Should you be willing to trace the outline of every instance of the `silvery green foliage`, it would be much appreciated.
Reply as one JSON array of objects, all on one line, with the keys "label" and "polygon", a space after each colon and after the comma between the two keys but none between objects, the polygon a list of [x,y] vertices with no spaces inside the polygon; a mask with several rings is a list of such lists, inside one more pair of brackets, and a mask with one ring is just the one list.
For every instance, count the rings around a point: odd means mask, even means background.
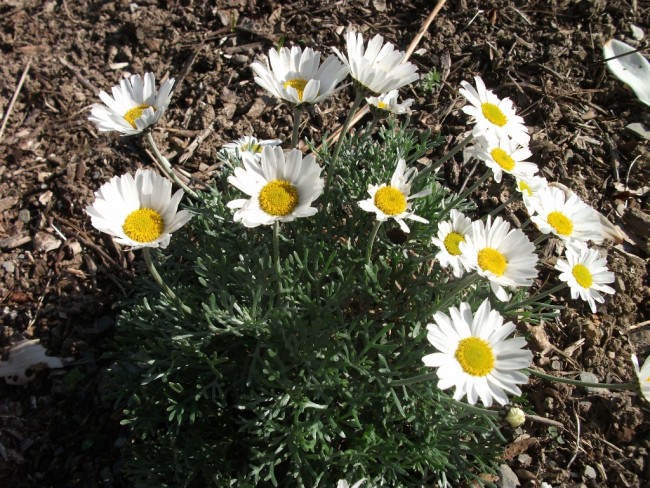
[{"label": "silvery green foliage", "polygon": [[[355,203],[366,195],[368,183],[389,180],[399,156],[412,165],[438,142],[428,134],[419,135],[393,123],[381,129],[378,142],[363,134],[351,137],[343,147],[335,182],[319,201],[320,209],[316,216],[282,225],[280,245],[281,282],[272,263],[272,228],[247,229],[234,222],[226,203],[238,194],[225,182],[232,169],[226,165],[214,193],[204,195],[209,205],[191,208],[194,218],[168,249],[157,257],[162,274],[193,313],[187,316],[143,278],[141,296],[121,314],[116,336],[120,356],[112,371],[112,383],[130,438],[124,454],[125,470],[136,486],[224,487],[273,486],[333,487],[339,479],[366,479],[366,486],[435,486],[447,480],[458,486],[494,469],[499,442],[488,419],[469,414],[442,401],[434,380],[395,388],[389,383],[425,372],[421,359],[428,351],[426,324],[444,299],[450,275],[432,263],[431,236],[435,236],[437,217],[446,193],[431,175],[414,184],[415,192],[430,187],[433,193],[419,201],[416,210],[432,224],[413,223],[409,235],[401,233],[397,224],[386,222],[380,230],[370,264],[366,264],[365,251],[374,220]],[[463,298],[476,303],[488,294],[483,284],[474,295]],[[326,145],[318,155],[325,164],[331,152]]]}]

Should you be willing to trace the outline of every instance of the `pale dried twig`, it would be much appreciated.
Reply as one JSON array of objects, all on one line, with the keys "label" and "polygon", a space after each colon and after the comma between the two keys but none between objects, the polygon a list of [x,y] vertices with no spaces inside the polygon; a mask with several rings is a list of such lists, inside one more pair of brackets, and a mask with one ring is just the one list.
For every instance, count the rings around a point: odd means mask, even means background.
[{"label": "pale dried twig", "polygon": [[18,96],[27,77],[27,75],[31,66],[32,58],[29,58],[16,88],[5,113],[2,124],[0,127],[0,142],[4,132],[10,115],[13,109],[13,107]]}]

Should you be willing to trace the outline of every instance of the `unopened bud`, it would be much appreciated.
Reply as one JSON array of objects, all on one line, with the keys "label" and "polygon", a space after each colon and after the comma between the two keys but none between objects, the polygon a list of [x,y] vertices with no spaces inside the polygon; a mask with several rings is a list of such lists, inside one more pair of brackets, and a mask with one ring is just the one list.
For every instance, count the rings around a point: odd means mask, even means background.
[{"label": "unopened bud", "polygon": [[511,407],[505,417],[505,419],[512,428],[520,427],[525,421],[525,413],[519,408],[515,407]]}]

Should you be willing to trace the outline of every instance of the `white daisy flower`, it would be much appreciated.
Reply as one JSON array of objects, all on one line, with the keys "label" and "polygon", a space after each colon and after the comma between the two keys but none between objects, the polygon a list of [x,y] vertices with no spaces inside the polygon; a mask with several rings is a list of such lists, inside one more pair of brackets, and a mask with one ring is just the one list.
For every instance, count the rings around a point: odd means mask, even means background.
[{"label": "white daisy flower", "polygon": [[514,140],[509,138],[500,138],[490,134],[485,134],[473,148],[473,155],[484,162],[492,170],[495,182],[500,183],[504,172],[516,176],[531,176],[538,172],[537,164],[525,160],[533,155],[527,146],[523,146]]},{"label": "white daisy flower", "polygon": [[408,99],[398,104],[398,90],[393,90],[389,92],[378,96],[367,97],[366,100],[368,104],[384,111],[398,115],[404,114],[410,112],[410,107],[414,101],[413,99]]},{"label": "white daisy flower", "polygon": [[235,222],[241,221],[246,227],[253,227],[272,224],[276,221],[288,222],[301,217],[313,216],[318,210],[310,205],[323,192],[324,180],[320,177],[321,167],[317,164],[315,155],[310,154],[303,158],[300,150],[294,149],[285,153],[280,147],[264,146],[260,164],[249,158],[243,158],[244,168],[235,168],[234,175],[228,178],[229,183],[248,195],[250,199],[238,199],[230,201],[226,206],[237,210],[234,215]]},{"label": "white daisy flower", "polygon": [[175,80],[171,78],[165,81],[157,91],[155,87],[154,73],[146,73],[143,78],[139,75],[133,75],[127,79],[122,79],[119,85],[112,88],[112,97],[104,91],[100,92],[99,97],[105,104],[93,104],[89,121],[96,123],[99,132],[117,131],[127,135],[133,135],[138,133],[158,122],[170,103],[173,85]]},{"label": "white daisy flower", "polygon": [[615,277],[613,273],[608,270],[606,259],[600,256],[596,250],[589,249],[585,243],[577,242],[573,244],[568,244],[565,250],[566,261],[559,258],[554,268],[561,272],[559,279],[569,284],[572,299],[581,298],[589,303],[592,313],[596,313],[596,302],[604,303],[604,298],[600,293],[614,294],[615,290],[605,284],[614,282]]},{"label": "white daisy flower", "polygon": [[548,181],[543,177],[532,175],[520,174],[522,175],[515,175],[516,181],[516,189],[521,193],[523,201],[529,214],[531,215],[535,213],[535,206],[534,202],[537,198],[539,190],[548,186]]},{"label": "white daisy flower", "polygon": [[573,192],[567,193],[560,188],[551,186],[539,190],[536,194],[536,198],[531,201],[536,215],[531,216],[531,220],[541,232],[546,234],[551,233],[566,241],[580,241],[584,242],[591,240],[596,243],[603,242],[603,233],[599,218],[595,210],[586,204]]},{"label": "white daisy flower", "polygon": [[499,99],[491,90],[487,90],[484,83],[480,77],[475,76],[476,88],[465,81],[460,82],[462,87],[459,91],[467,100],[470,104],[463,107],[463,112],[473,117],[475,121],[473,132],[476,137],[486,133],[491,133],[501,138],[510,137],[523,146],[527,146],[530,139],[527,128],[524,124],[523,118],[517,116],[512,102],[507,98]]},{"label": "white daisy flower", "polygon": [[639,383],[640,392],[646,401],[650,402],[650,356],[646,359],[642,367],[639,369],[639,363],[636,355],[632,355],[632,361],[634,365],[635,372]]},{"label": "white daisy flower", "polygon": [[392,176],[390,185],[383,184],[379,185],[369,185],[368,192],[371,198],[357,202],[361,208],[366,211],[375,213],[378,221],[385,221],[391,218],[398,222],[401,229],[407,234],[410,230],[404,221],[405,218],[423,223],[428,223],[428,220],[416,215],[411,210],[411,205],[410,200],[423,197],[431,193],[431,189],[424,190],[410,196],[410,190],[413,180],[417,174],[417,170],[413,168],[407,170],[405,160],[399,159],[396,169]]},{"label": "white daisy flower", "polygon": [[92,225],[99,230],[113,236],[118,243],[131,246],[135,249],[145,247],[167,247],[172,233],[180,228],[192,218],[187,210],[177,210],[184,191],[179,189],[172,197],[172,182],[150,170],[137,169],[134,179],[131,174],[116,176],[102,186],[95,194],[96,199],[92,206],[86,207],[85,212],[91,216]]},{"label": "white daisy flower", "polygon": [[465,270],[471,269],[465,262],[465,261],[459,246],[460,242],[465,242],[467,235],[471,232],[472,221],[462,213],[455,209],[450,210],[450,221],[439,222],[437,237],[432,237],[431,242],[440,249],[435,258],[437,259],[442,267],[452,267],[454,276],[458,278],[462,276]]},{"label": "white daisy flower", "polygon": [[517,384],[527,384],[528,378],[521,370],[530,366],[533,355],[530,351],[523,349],[526,344],[525,339],[520,337],[506,339],[516,328],[512,322],[504,323],[504,319],[498,311],[491,309],[489,302],[486,298],[473,316],[469,303],[462,302],[459,308],[451,307],[448,315],[438,311],[433,318],[435,324],[428,324],[428,340],[439,352],[424,356],[423,361],[426,366],[438,368],[438,388],[442,390],[455,387],[453,398],[459,402],[466,394],[468,403],[475,404],[479,398],[485,406],[490,407],[495,399],[502,406],[509,402],[507,393],[520,396],[521,391]]},{"label": "white daisy flower", "polygon": [[280,139],[262,140],[252,136],[245,136],[226,144],[222,147],[226,152],[242,158],[247,157],[251,157],[259,162],[261,159],[263,148],[267,146],[273,147],[281,145],[282,141]]},{"label": "white daisy flower", "polygon": [[310,48],[303,50],[295,45],[291,49],[284,47],[279,50],[271,49],[265,63],[256,60],[251,66],[256,75],[254,81],[277,97],[297,105],[304,103],[317,103],[340,89],[337,85],[348,75],[348,68],[338,61],[335,55],[331,55],[319,66],[321,53]]},{"label": "white daisy flower", "polygon": [[491,289],[499,300],[507,301],[510,297],[503,287],[526,287],[531,286],[537,274],[535,267],[538,261],[534,245],[520,229],[510,229],[510,225],[500,217],[496,217],[493,223],[489,215],[486,222],[478,221],[472,222],[472,228],[465,241],[459,243],[459,248],[468,265],[482,276],[490,280]]},{"label": "white daisy flower", "polygon": [[410,62],[402,63],[404,53],[395,49],[393,44],[389,42],[384,44],[382,36],[376,35],[368,44],[365,50],[363,37],[360,33],[348,32],[346,36],[347,46],[347,57],[336,48],[332,48],[344,64],[348,66],[353,79],[376,95],[389,92],[418,80],[417,67]]}]

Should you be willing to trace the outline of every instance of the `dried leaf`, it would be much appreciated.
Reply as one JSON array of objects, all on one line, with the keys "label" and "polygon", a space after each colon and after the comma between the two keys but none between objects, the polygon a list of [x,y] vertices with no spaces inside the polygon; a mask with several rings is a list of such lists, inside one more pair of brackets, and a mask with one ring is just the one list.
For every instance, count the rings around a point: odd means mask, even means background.
[{"label": "dried leaf", "polygon": [[603,47],[603,53],[605,60],[609,59],[606,63],[611,73],[632,88],[639,100],[650,106],[650,62],[632,47],[623,42],[612,39],[605,43]]},{"label": "dried leaf", "polygon": [[530,437],[517,440],[511,443],[505,448],[503,457],[507,461],[511,461],[521,454],[527,451],[529,447],[538,443],[537,438]]},{"label": "dried leaf", "polygon": [[[34,378],[33,371],[44,368],[60,368],[64,366],[64,359],[56,357],[47,356],[45,348],[41,345],[39,339],[23,340],[13,345],[9,352],[9,357],[7,361],[0,361],[0,377],[4,377],[7,383],[19,385],[28,383]],[[32,371],[28,376],[28,370]]]}]

